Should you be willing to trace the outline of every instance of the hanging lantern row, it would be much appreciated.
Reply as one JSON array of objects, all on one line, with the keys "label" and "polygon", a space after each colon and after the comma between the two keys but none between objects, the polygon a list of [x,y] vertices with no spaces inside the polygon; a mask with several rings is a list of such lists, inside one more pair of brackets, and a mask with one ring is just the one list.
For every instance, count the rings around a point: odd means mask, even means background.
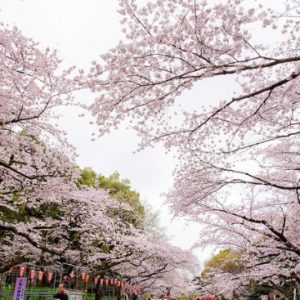
[{"label": "hanging lantern row", "polygon": [[[99,276],[93,278],[94,285],[100,284],[102,286],[114,286],[121,289],[125,290],[132,290],[140,294],[141,290],[140,285],[136,284],[130,285],[132,284],[125,283],[118,279],[114,278],[99,278]],[[53,280],[54,274],[52,271],[45,272],[43,271],[37,271],[33,268],[29,268],[29,279],[32,283],[36,277],[39,282],[43,281],[44,277],[46,280],[49,283]],[[27,269],[27,265],[20,265],[22,266],[18,266],[18,277],[22,277],[26,276]],[[82,272],[80,276],[82,280],[83,281],[87,283],[88,283],[90,279],[90,275],[86,273]],[[73,271],[68,275],[70,276],[65,275],[63,278],[64,280],[68,280],[69,278],[73,279],[76,275],[74,271]],[[9,271],[10,274],[13,273],[14,269],[12,266]]]},{"label": "hanging lantern row", "polygon": [[[33,268],[30,268],[29,271],[29,278],[32,283],[36,277],[40,283],[45,277],[48,283],[49,283],[53,280],[54,274],[52,271],[47,272],[41,271],[37,271]],[[27,266],[25,265],[20,265],[22,266],[18,266],[18,277],[22,277],[26,276],[27,268]],[[12,266],[9,271],[10,274],[13,273],[14,269]]]},{"label": "hanging lantern row", "polygon": [[[125,283],[118,279],[114,278],[99,278],[99,276],[93,277],[93,281],[94,285],[100,284],[98,285],[103,286],[114,286],[118,288],[123,289],[133,290],[140,294],[141,290],[140,286],[136,284],[132,285]],[[82,272],[79,276],[83,282],[88,283],[91,277],[90,275],[84,272]],[[72,271],[69,275],[69,276],[66,275],[62,278],[66,281],[71,278],[72,279],[76,277],[76,275],[74,271]]]},{"label": "hanging lantern row", "polygon": [[[118,288],[123,289],[133,290],[140,294],[141,290],[141,289],[139,285],[137,284],[131,285],[127,283],[125,283],[118,279],[114,278],[99,278],[99,276],[93,278],[94,285],[100,284],[102,286],[114,286]],[[87,283],[89,282],[90,277],[89,275],[85,273],[81,273],[81,280]]]}]

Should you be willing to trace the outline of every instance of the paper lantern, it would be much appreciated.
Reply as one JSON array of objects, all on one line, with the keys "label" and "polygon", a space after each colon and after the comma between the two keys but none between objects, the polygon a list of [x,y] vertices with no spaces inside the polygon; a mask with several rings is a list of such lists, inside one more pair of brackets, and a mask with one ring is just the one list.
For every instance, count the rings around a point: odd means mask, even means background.
[{"label": "paper lantern", "polygon": [[100,278],[96,277],[94,279],[94,284],[97,285],[99,279]]},{"label": "paper lantern", "polygon": [[47,280],[49,284],[52,280],[53,278],[53,272],[48,272],[47,276]]},{"label": "paper lantern", "polygon": [[36,271],[34,269],[30,269],[29,274],[29,278],[32,282],[33,281],[36,275]]},{"label": "paper lantern", "polygon": [[19,266],[18,272],[18,276],[20,277],[24,277],[26,273],[26,266]]},{"label": "paper lantern", "polygon": [[85,277],[85,282],[88,283],[89,279],[89,275],[87,273]]},{"label": "paper lantern", "polygon": [[85,281],[86,273],[82,273],[81,275],[81,279],[84,281]]},{"label": "paper lantern", "polygon": [[44,276],[44,272],[43,271],[39,271],[38,274],[38,281],[41,282],[42,281]]},{"label": "paper lantern", "polygon": [[100,285],[103,286],[104,284],[104,279],[100,279]]}]

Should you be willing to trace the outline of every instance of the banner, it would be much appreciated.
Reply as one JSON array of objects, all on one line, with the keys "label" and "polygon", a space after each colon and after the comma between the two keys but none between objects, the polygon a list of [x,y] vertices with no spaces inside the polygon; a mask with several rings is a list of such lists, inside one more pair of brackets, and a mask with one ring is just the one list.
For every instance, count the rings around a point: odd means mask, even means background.
[{"label": "banner", "polygon": [[16,283],[14,293],[13,300],[23,300],[24,298],[25,291],[27,279],[26,277],[18,277],[16,281]]}]

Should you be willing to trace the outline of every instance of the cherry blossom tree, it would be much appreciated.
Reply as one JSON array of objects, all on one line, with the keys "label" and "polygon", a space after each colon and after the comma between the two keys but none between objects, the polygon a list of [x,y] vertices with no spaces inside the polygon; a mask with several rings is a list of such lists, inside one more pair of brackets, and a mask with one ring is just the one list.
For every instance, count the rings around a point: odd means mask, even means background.
[{"label": "cherry blossom tree", "polygon": [[130,279],[132,281],[139,282],[145,291],[150,290],[160,291],[162,293],[166,292],[169,288],[173,289],[173,293],[183,292],[188,289],[188,285],[197,271],[198,265],[196,257],[192,255],[190,251],[184,251],[181,249],[173,246],[164,240],[160,241],[144,234],[131,237],[131,239],[127,239],[127,243],[131,241],[133,249],[131,257],[123,264],[117,267],[118,271],[119,272],[123,273],[123,277]]},{"label": "cherry blossom tree", "polygon": [[73,149],[66,141],[62,132],[50,121],[55,118],[55,110],[58,106],[73,104],[73,92],[82,87],[82,76],[71,74],[72,68],[60,72],[59,61],[55,53],[49,50],[41,51],[36,43],[22,35],[16,28],[12,29],[1,26],[0,31],[1,80],[0,87],[0,134],[1,140],[0,149],[0,186],[1,190],[0,215],[0,238],[1,244],[0,273],[5,272],[12,266],[25,262],[34,263],[42,267],[50,266],[60,271],[62,263],[74,264],[83,271],[105,275],[118,275],[130,281],[140,282],[146,287],[153,287],[159,281],[159,287],[166,287],[166,282],[177,269],[192,271],[195,266],[195,260],[191,254],[156,239],[141,229],[134,228],[123,216],[132,214],[133,207],[109,195],[109,192],[97,186],[90,187],[79,184],[80,169],[73,163]]},{"label": "cherry blossom tree", "polygon": [[[144,4],[134,1],[122,0],[120,4],[120,12],[123,16],[124,40],[103,56],[104,65],[94,64],[90,72],[90,88],[98,95],[91,109],[98,122],[100,136],[129,117],[133,128],[142,136],[141,148],[159,141],[164,142],[166,148],[178,151],[179,163],[175,171],[176,178],[174,187],[168,195],[168,201],[175,214],[189,216],[205,225],[201,244],[229,245],[243,249],[249,272],[244,275],[248,281],[253,278],[271,280],[278,283],[285,278],[299,278],[299,197],[299,99],[300,58],[299,54],[300,4],[298,0],[285,1],[280,12],[266,6],[264,1],[250,2],[238,0],[218,1],[213,2],[188,0],[149,1]],[[190,111],[187,105],[179,107],[181,96],[200,82],[210,79],[218,83],[218,78],[235,78],[238,88],[232,98],[220,99],[218,104],[208,108],[200,100],[196,110]],[[274,35],[278,42],[274,44],[267,38],[260,42],[256,35],[257,29],[265,36]]]},{"label": "cherry blossom tree", "polygon": [[[0,86],[0,181],[1,194],[0,213],[1,243],[3,247],[1,252],[5,254],[1,260],[4,269],[24,259],[21,248],[24,242],[29,244],[34,248],[57,255],[61,249],[56,249],[43,245],[41,232],[54,230],[57,225],[50,212],[54,205],[62,204],[62,195],[73,187],[67,185],[76,169],[67,156],[71,149],[60,131],[50,123],[50,119],[55,117],[54,110],[59,105],[71,103],[72,99],[71,92],[77,88],[76,80],[71,74],[72,68],[59,72],[59,60],[55,52],[48,49],[42,51],[34,41],[23,36],[21,32],[16,28],[11,29],[1,25],[0,32],[1,81]],[[11,244],[19,244],[18,251],[12,251]],[[36,255],[29,249],[26,255]],[[57,151],[58,146],[66,151]],[[29,222],[28,215],[33,217]],[[41,215],[42,211],[46,214]]]},{"label": "cherry blossom tree", "polygon": [[[72,93],[80,88],[79,83],[82,76],[71,74],[73,68],[60,72],[59,60],[55,52],[48,49],[42,51],[35,42],[25,37],[15,28],[11,29],[7,27],[1,26],[0,35],[1,60],[0,133],[1,138],[0,165],[0,175],[1,200],[0,204],[1,272],[18,263],[32,261],[43,265],[57,261],[66,261],[70,255],[76,259],[80,253],[80,248],[75,249],[76,236],[81,234],[83,239],[90,239],[96,225],[104,229],[113,222],[104,213],[111,201],[107,194],[103,191],[89,191],[79,190],[76,184],[79,174],[79,169],[72,161],[73,149],[67,142],[62,131],[54,126],[52,120],[56,118],[55,109],[60,106],[74,103]],[[94,197],[99,199],[99,204],[94,203]],[[84,227],[85,219],[89,221]]]}]

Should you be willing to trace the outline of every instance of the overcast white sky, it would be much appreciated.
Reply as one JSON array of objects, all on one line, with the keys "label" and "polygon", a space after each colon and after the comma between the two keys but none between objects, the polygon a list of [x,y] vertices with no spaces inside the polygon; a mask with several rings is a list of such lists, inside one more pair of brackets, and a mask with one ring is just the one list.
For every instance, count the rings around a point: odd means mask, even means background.
[{"label": "overcast white sky", "polygon": [[[117,9],[117,0],[0,0],[0,13],[1,21],[10,25],[15,25],[26,35],[41,43],[41,46],[47,46],[59,50],[59,55],[64,61],[64,65],[75,65],[82,68],[88,68],[90,62],[98,58],[100,54],[113,47],[122,38]],[[64,112],[64,116],[60,124],[67,131],[71,143],[77,148],[78,162],[81,167],[88,166],[103,174],[108,175],[117,170],[121,176],[130,180],[133,186],[141,195],[142,200],[147,202],[160,212],[162,224],[166,227],[167,231],[173,243],[183,248],[188,248],[196,241],[199,234],[199,227],[194,224],[187,224],[180,220],[171,221],[171,216],[167,208],[163,203],[164,199],[160,194],[168,191],[172,184],[172,172],[177,162],[170,155],[166,155],[162,147],[158,146],[152,149],[148,149],[138,154],[133,153],[137,147],[138,139],[134,133],[123,129],[114,132],[94,142],[91,142],[91,133],[93,129],[89,124],[90,119],[77,117],[77,112],[69,110]],[[212,104],[216,101],[231,95],[235,85],[231,79],[220,79],[217,84],[211,80],[200,84],[190,92],[182,97],[192,107],[201,100],[201,104]],[[197,250],[197,254],[201,262],[210,256],[211,249],[205,251]],[[81,100],[90,100],[91,94],[81,94]]]}]

